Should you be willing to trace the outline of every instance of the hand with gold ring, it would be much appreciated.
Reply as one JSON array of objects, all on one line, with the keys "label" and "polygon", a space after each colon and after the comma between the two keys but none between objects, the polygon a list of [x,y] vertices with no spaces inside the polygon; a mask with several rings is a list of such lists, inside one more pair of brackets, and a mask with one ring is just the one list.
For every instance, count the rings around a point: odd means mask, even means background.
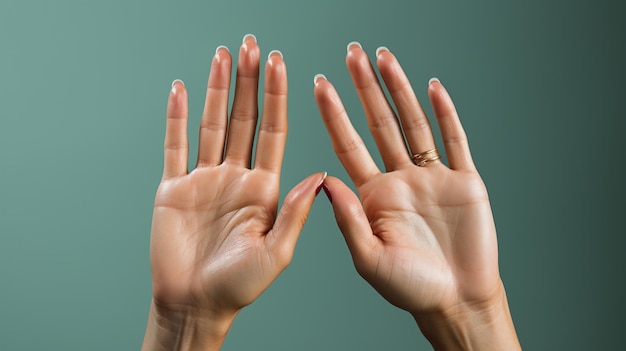
[{"label": "hand with gold ring", "polygon": [[411,313],[424,334],[436,350],[514,350],[520,348],[509,310],[504,287],[499,273],[496,232],[486,188],[473,163],[466,136],[450,96],[438,80],[432,78],[428,86],[428,94],[440,128],[449,165],[444,165],[439,158],[428,119],[399,63],[391,52],[383,47],[376,51],[376,64],[398,111],[399,121],[384,94],[375,72],[360,44],[352,42],[348,46],[347,65],[365,112],[369,127],[382,157],[386,171],[380,171],[351,123],[338,94],[330,82],[322,74],[315,77],[315,97],[335,151],[357,189],[358,196],[339,179],[327,176],[325,183],[337,220],[351,253],[357,272],[391,303]]},{"label": "hand with gold ring", "polygon": [[280,52],[271,51],[265,65],[264,98],[254,160],[252,154],[257,122],[260,51],[254,36],[246,35],[239,51],[234,101],[229,120],[228,107],[232,58],[227,48],[218,47],[212,62],[204,110],[200,125],[198,160],[194,169],[188,173],[187,104],[187,90],[182,82],[176,80],[172,85],[167,106],[163,176],[155,198],[150,247],[153,298],[142,350],[218,350],[238,312],[256,299],[289,264],[300,232],[325,174],[313,174],[294,187],[287,195],[280,210],[278,210],[280,173],[287,133],[287,78],[286,65]]}]

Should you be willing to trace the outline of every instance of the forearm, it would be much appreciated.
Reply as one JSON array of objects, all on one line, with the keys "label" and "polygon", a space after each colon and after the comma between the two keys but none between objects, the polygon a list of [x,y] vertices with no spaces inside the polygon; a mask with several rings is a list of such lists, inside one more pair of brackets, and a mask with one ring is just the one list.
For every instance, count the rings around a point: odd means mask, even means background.
[{"label": "forearm", "polygon": [[501,294],[493,304],[486,306],[460,306],[441,313],[419,314],[414,314],[414,318],[425,336],[436,351],[469,350],[479,350],[483,351],[496,350],[500,351],[521,350],[521,346],[517,337],[510,312],[504,288]]},{"label": "forearm", "polygon": [[162,308],[158,308],[153,301],[151,304],[146,331],[142,348],[142,351],[154,351],[161,350],[165,351],[200,350],[206,351],[219,350],[225,338],[236,315],[219,317],[202,315],[197,311],[189,309],[183,309],[175,311],[170,309],[166,311]]}]

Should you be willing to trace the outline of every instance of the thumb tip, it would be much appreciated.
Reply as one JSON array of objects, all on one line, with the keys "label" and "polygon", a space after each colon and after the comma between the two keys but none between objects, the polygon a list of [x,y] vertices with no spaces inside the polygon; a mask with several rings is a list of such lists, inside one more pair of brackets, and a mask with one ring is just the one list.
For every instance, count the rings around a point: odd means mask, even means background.
[{"label": "thumb tip", "polygon": [[327,172],[325,171],[321,173],[321,179],[319,179],[316,188],[315,193],[316,197],[325,185],[324,184],[324,183],[327,176]]}]

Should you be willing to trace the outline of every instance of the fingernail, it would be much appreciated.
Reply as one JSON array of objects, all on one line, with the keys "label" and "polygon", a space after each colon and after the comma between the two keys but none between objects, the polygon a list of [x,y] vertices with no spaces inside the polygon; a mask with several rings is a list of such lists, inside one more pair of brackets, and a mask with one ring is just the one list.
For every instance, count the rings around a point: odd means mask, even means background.
[{"label": "fingernail", "polygon": [[282,59],[283,59],[283,55],[281,51],[277,50],[273,50],[269,52],[268,56],[268,60],[270,59],[272,55],[276,54],[280,56],[281,58]]},{"label": "fingernail", "polygon": [[324,172],[324,173],[321,180],[319,182],[318,186],[316,188],[315,195],[317,196],[324,185],[324,181],[327,175],[327,172]]},{"label": "fingernail", "polygon": [[242,43],[245,43],[247,39],[252,39],[256,44],[257,42],[257,40],[255,35],[251,34],[247,34],[245,35],[244,35]]},{"label": "fingernail", "polygon": [[389,49],[387,48],[388,47],[382,46],[376,49],[376,56],[378,57],[382,51],[386,51],[389,52]]},{"label": "fingernail", "polygon": [[173,90],[175,86],[176,83],[178,82],[184,86],[184,82],[180,79],[176,79],[172,82],[171,87],[172,91]]},{"label": "fingernail", "polygon": [[332,204],[332,196],[329,189],[328,188],[324,183],[322,186],[322,187],[330,203]]},{"label": "fingernail", "polygon": [[347,49],[348,54],[353,47],[357,47],[361,49],[362,49],[362,47],[360,43],[356,41],[353,41],[349,43],[348,42]]},{"label": "fingernail", "polygon": [[229,51],[229,50],[226,46],[222,45],[221,45],[217,47],[215,51],[215,54],[219,54],[218,53],[220,49],[225,49],[228,53]]},{"label": "fingernail", "polygon": [[440,80],[438,78],[434,77],[430,79],[428,83],[429,87],[433,82],[437,82],[440,83]]},{"label": "fingernail", "polygon": [[317,86],[320,79],[327,80],[326,76],[323,74],[316,74],[314,77],[314,85]]}]

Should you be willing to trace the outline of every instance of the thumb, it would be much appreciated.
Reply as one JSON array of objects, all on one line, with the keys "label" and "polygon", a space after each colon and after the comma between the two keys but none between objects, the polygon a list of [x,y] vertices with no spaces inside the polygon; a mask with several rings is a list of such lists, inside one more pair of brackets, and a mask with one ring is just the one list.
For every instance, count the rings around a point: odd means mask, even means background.
[{"label": "thumb", "polygon": [[363,275],[363,270],[371,266],[370,260],[375,259],[375,255],[370,254],[379,243],[378,238],[374,236],[368,219],[363,209],[361,202],[354,192],[340,180],[334,177],[327,177],[324,182],[325,190],[332,204],[338,226],[342,233],[352,256],[355,266],[361,275]]},{"label": "thumb", "polygon": [[297,240],[302,229],[307,219],[314,200],[326,177],[326,172],[311,174],[289,191],[277,216],[273,227],[268,234],[269,246],[279,257],[284,262],[286,262],[285,266],[291,261]]}]

